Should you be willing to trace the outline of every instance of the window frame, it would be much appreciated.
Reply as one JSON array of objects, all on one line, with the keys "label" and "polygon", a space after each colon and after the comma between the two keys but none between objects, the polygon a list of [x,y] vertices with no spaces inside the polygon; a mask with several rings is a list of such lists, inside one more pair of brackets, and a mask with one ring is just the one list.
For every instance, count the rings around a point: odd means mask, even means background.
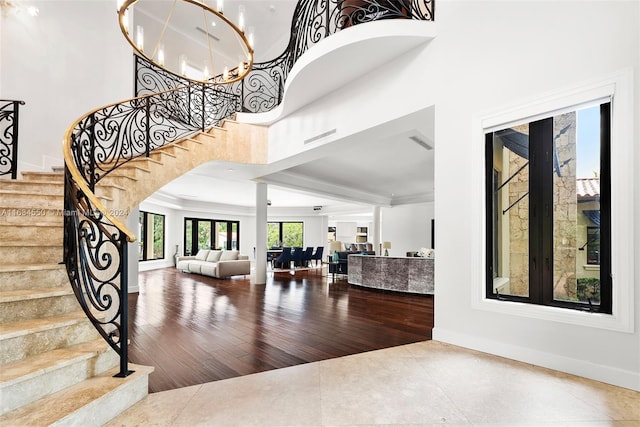
[{"label": "window frame", "polygon": [[[492,281],[496,276],[495,268],[496,236],[495,205],[496,201],[497,171],[494,164],[494,144],[496,130],[485,133],[485,142],[486,242],[486,297],[500,301],[510,301],[569,309],[610,314],[612,309],[611,300],[612,290],[610,268],[611,264],[610,159],[610,137],[611,101],[600,103],[600,215],[601,219],[600,262],[601,299],[599,304],[595,304],[554,298],[554,219],[553,210],[555,186],[553,157],[548,154],[554,150],[554,120],[556,113],[549,114],[531,121],[524,121],[529,127],[528,161],[529,189],[527,193],[529,202],[528,228],[528,296],[501,294]],[[580,105],[567,109],[572,112],[584,108]]]},{"label": "window frame", "polygon": [[[287,246],[284,243],[284,224],[300,224],[302,231],[302,241],[299,246],[304,246],[304,221],[267,221],[267,230],[270,224],[278,224],[278,242],[283,246]],[[275,246],[273,245],[269,245],[267,241],[267,246]],[[267,238],[268,241],[268,235]]]},{"label": "window frame", "polygon": [[[143,218],[142,226],[142,230],[140,234],[140,244],[138,244],[142,246],[142,258],[138,257],[138,262],[163,260],[166,259],[166,215],[147,211],[139,210],[139,218],[141,214]],[[162,225],[162,254],[160,257],[152,258],[147,258],[149,239],[146,238],[150,216],[158,216],[163,218]]]},{"label": "window frame", "polygon": [[[627,237],[635,234],[634,201],[634,186],[629,177],[636,176],[633,157],[627,154],[634,151],[634,68],[627,67],[591,79],[526,98],[522,98],[516,103],[479,111],[472,113],[470,131],[472,141],[470,155],[469,201],[471,226],[469,230],[470,258],[470,299],[472,308],[504,316],[515,316],[620,332],[633,333],[635,328],[634,311],[634,287],[635,281],[633,240]],[[507,128],[527,119],[531,121],[538,117],[567,111],[572,107],[589,103],[598,104],[612,100],[611,131],[611,204],[616,207],[612,217],[611,243],[612,257],[611,273],[613,282],[612,314],[594,313],[508,301],[497,301],[486,296],[486,243],[485,140],[486,132]]]},{"label": "window frame", "polygon": [[[215,219],[207,218],[184,217],[183,224],[183,254],[195,255],[199,249],[197,236],[200,222],[209,223],[211,228],[209,246],[208,248],[218,249],[219,243],[217,240],[218,224],[226,224],[226,238],[223,250],[240,250],[240,221],[238,220]],[[192,226],[192,237],[191,242],[187,242],[187,221],[193,221]],[[236,226],[236,248],[233,247],[234,238],[233,240],[234,223]],[[196,237],[194,241],[194,236]]]}]

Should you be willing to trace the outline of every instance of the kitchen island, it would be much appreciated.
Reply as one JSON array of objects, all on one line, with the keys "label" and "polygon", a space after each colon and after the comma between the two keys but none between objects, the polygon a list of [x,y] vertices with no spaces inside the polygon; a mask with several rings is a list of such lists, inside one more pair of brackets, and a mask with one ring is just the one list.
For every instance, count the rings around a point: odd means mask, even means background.
[{"label": "kitchen island", "polygon": [[348,255],[348,282],[355,285],[372,288],[402,292],[422,294],[434,294],[434,259],[417,257],[403,257],[356,255]]}]

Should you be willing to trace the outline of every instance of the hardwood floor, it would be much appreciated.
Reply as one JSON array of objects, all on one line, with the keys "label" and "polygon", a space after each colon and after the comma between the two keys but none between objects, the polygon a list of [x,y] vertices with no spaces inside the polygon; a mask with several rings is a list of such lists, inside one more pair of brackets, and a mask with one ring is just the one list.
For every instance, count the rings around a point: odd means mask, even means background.
[{"label": "hardwood floor", "polygon": [[430,339],[433,326],[433,297],[383,292],[350,286],[344,278],[333,283],[325,269],[311,270],[291,275],[287,273],[269,273],[266,285],[251,284],[249,279],[235,278],[222,280],[180,272],[171,267],[139,273],[140,294],[131,294],[129,300],[130,360],[135,363],[154,366],[156,371],[149,378],[149,392],[156,392],[274,369]]}]

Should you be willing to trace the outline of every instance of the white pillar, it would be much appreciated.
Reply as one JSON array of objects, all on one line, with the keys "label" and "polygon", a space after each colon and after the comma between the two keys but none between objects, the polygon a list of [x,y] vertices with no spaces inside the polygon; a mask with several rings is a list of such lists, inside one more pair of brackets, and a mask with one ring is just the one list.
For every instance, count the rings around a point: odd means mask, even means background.
[{"label": "white pillar", "polygon": [[255,267],[255,284],[266,284],[267,254],[266,256],[267,241],[267,184],[259,182],[256,185],[256,244]]},{"label": "white pillar", "polygon": [[373,209],[373,234],[372,232],[373,238],[373,248],[377,255],[381,255],[380,251],[381,233],[381,211],[379,206],[374,206]]}]

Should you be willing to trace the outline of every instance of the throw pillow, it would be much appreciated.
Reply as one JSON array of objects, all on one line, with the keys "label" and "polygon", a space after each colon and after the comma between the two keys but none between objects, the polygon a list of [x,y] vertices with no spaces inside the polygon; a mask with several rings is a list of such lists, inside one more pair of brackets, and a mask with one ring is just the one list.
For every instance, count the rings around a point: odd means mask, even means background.
[{"label": "throw pillow", "polygon": [[235,260],[239,259],[238,258],[239,252],[237,251],[223,251],[220,258],[220,261]]},{"label": "throw pillow", "polygon": [[222,251],[220,250],[211,250],[208,255],[206,259],[207,262],[217,262],[220,260],[222,253]]},{"label": "throw pillow", "polygon": [[199,250],[195,258],[196,260],[200,260],[205,261],[210,251],[211,250],[204,249],[200,249],[202,250]]}]

